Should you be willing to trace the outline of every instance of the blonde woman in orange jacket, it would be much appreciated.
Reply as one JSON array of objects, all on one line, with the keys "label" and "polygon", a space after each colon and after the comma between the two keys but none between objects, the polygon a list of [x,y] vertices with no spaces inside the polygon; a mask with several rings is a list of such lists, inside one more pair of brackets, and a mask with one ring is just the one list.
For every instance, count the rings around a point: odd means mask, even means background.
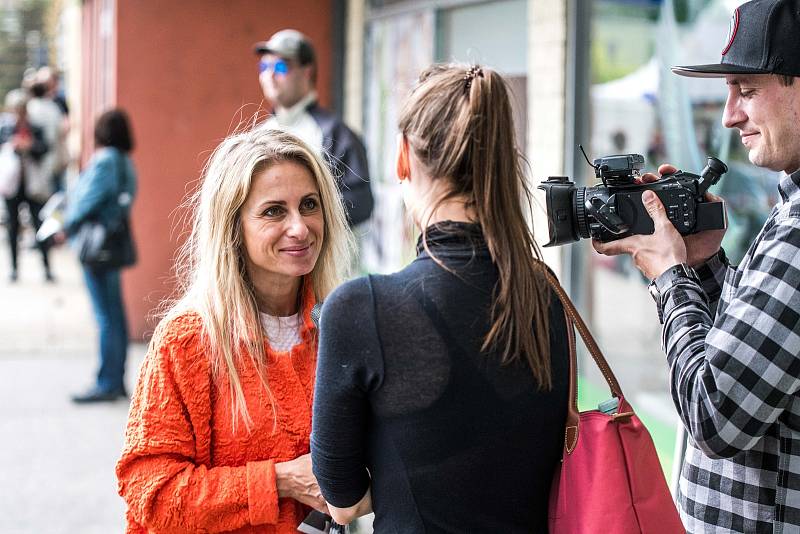
[{"label": "blonde woman in orange jacket", "polygon": [[308,453],[317,338],[310,311],[343,279],[353,244],[336,186],[326,167],[304,143],[295,137],[272,129],[239,133],[223,141],[210,158],[201,187],[195,198],[195,218],[191,236],[183,250],[178,271],[182,281],[181,297],[169,308],[157,329],[141,369],[129,416],[123,454],[117,465],[119,491],[127,504],[127,532],[238,532],[293,533],[311,508],[327,510],[312,472]]}]

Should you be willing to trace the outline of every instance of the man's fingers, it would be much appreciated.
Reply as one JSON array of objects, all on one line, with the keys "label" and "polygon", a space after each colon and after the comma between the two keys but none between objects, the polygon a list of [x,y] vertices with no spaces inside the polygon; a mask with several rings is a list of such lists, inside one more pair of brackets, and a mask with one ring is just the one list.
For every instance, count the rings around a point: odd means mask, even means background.
[{"label": "man's fingers", "polygon": [[644,173],[637,181],[640,183],[651,183],[657,181],[660,177],[653,173]]},{"label": "man's fingers", "polygon": [[592,241],[592,245],[597,252],[604,255],[613,256],[623,254],[630,253],[631,249],[631,240],[636,238],[634,237],[631,237],[623,239],[604,243],[594,239]]},{"label": "man's fingers", "polygon": [[656,228],[663,226],[663,224],[667,223],[671,224],[668,219],[663,205],[657,195],[651,191],[645,191],[642,195],[642,201]]},{"label": "man's fingers", "polygon": [[672,174],[678,171],[677,167],[674,166],[670,164],[663,164],[658,167],[658,170],[659,174],[663,175],[668,174]]}]

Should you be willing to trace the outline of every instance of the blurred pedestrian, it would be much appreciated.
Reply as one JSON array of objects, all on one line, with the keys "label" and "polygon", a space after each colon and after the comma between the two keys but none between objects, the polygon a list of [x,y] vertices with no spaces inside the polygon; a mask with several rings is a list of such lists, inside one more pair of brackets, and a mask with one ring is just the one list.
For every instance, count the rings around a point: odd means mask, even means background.
[{"label": "blurred pedestrian", "polygon": [[[23,206],[27,206],[32,224],[37,231],[40,225],[39,213],[44,204],[52,193],[52,184],[42,166],[42,162],[49,149],[43,130],[29,121],[27,113],[27,98],[23,90],[17,89],[8,93],[5,100],[6,109],[11,115],[11,119],[0,127],[0,145],[8,143],[19,160],[19,172],[15,184],[9,187],[3,195],[7,211],[8,241],[10,249],[11,264],[10,281],[15,283],[18,278],[18,243],[20,235],[20,211]],[[54,279],[50,269],[48,254],[49,245],[45,242],[36,242],[42,256],[46,281],[52,282]]]},{"label": "blurred pedestrian", "polygon": [[123,454],[117,466],[120,492],[127,504],[128,532],[262,532],[293,533],[312,508],[327,511],[311,469],[309,446],[312,395],[317,351],[317,331],[311,312],[340,282],[349,263],[350,234],[333,177],[313,150],[296,137],[285,132],[260,128],[231,136],[218,146],[205,169],[203,183],[195,198],[194,227],[179,262],[181,297],[169,308],[155,332],[143,365],[130,410]]},{"label": "blurred pedestrian", "polygon": [[37,71],[36,76],[39,81],[45,84],[47,90],[45,96],[55,102],[65,117],[69,115],[69,106],[64,94],[63,88],[61,85],[61,76],[59,71],[47,66],[43,66]]},{"label": "blurred pedestrian", "polygon": [[56,82],[52,70],[48,67],[41,67],[34,76],[30,89],[31,98],[28,103],[28,114],[31,122],[43,129],[47,143],[50,149],[43,160],[42,164],[50,174],[54,190],[59,191],[64,190],[64,176],[68,160],[66,141],[68,121],[65,111],[55,99]]},{"label": "blurred pedestrian", "polygon": [[255,44],[255,52],[260,56],[259,69],[259,79],[264,95],[273,108],[273,115],[263,123],[263,127],[284,129],[302,139],[326,160],[339,185],[340,192],[343,197],[349,224],[354,227],[368,220],[373,210],[373,197],[369,182],[369,172],[365,147],[360,139],[344,122],[320,106],[315,88],[317,73],[316,53],[308,37],[296,30],[286,29],[275,33],[269,40]]},{"label": "blurred pedestrian", "polygon": [[540,270],[541,261],[523,206],[530,206],[531,198],[515,138],[508,85],[495,71],[475,65],[436,65],[423,72],[401,113],[397,174],[402,184],[404,204],[422,234],[417,245],[418,258],[400,272],[386,276],[367,276],[344,284],[329,297],[322,310],[320,348],[314,403],[312,450],[314,470],[334,520],[344,524],[375,507],[375,532],[472,532],[477,533],[546,532],[549,493],[554,470],[561,460],[568,403],[569,357],[564,311]]},{"label": "blurred pedestrian", "polygon": [[[136,173],[129,154],[134,147],[134,141],[127,115],[122,109],[112,109],[104,113],[97,119],[94,130],[95,152],[87,167],[80,176],[70,197],[64,227],[67,236],[74,237],[85,221],[99,221],[108,229],[120,223],[129,214],[136,191]],[[72,400],[77,403],[111,401],[128,396],[124,384],[124,375],[128,344],[128,330],[122,292],[120,268],[101,267],[82,265],[83,274],[92,304],[99,332],[99,370],[94,384],[85,391],[73,396]]]}]

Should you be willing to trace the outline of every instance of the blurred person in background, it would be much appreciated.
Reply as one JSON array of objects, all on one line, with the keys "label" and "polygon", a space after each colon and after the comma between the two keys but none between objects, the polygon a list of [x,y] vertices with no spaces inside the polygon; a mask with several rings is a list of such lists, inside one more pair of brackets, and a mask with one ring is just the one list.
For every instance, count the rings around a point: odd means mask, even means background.
[{"label": "blurred person in background", "polygon": [[[20,174],[16,186],[7,191],[4,197],[7,213],[8,243],[10,248],[11,270],[9,278],[12,283],[18,280],[18,253],[20,233],[20,211],[23,206],[27,206],[32,224],[37,231],[41,223],[39,213],[44,204],[52,193],[52,184],[42,163],[49,150],[43,130],[29,121],[27,111],[27,98],[23,89],[16,89],[8,93],[5,100],[6,111],[10,113],[10,119],[0,126],[0,145],[7,143],[11,145],[20,162]],[[45,242],[36,242],[41,254],[46,281],[50,282],[54,280],[50,267],[48,255],[49,244]]]},{"label": "blurred person in background", "polygon": [[353,228],[369,220],[373,207],[373,197],[369,182],[369,172],[365,147],[360,139],[344,122],[320,106],[315,88],[317,72],[316,54],[308,37],[296,30],[286,29],[276,33],[269,40],[255,44],[255,52],[260,57],[259,68],[259,81],[264,95],[273,108],[273,115],[262,123],[262,127],[283,129],[299,137],[324,158],[337,181],[344,202],[349,223]]},{"label": "blurred person in background", "polygon": [[214,150],[205,170],[202,184],[194,199],[194,225],[179,261],[180,297],[166,312],[155,333],[142,366],[128,421],[124,449],[116,470],[121,494],[127,504],[128,533],[182,532],[293,533],[312,508],[327,511],[312,471],[309,450],[312,399],[318,335],[311,311],[341,282],[348,266],[352,239],[334,179],[317,154],[297,137],[282,131],[259,128],[228,137]]},{"label": "blurred person in background", "polygon": [[61,85],[61,77],[59,71],[47,66],[42,66],[37,72],[37,78],[40,82],[45,84],[47,90],[45,96],[55,102],[65,117],[69,116],[69,107]]},{"label": "blurred person in background", "polygon": [[30,84],[30,99],[27,105],[29,118],[32,123],[42,128],[49,150],[42,160],[43,171],[49,175],[55,191],[60,191],[64,189],[63,179],[68,161],[66,145],[67,119],[66,115],[60,106],[53,98],[55,81],[53,77],[52,70],[48,67],[42,67],[34,74]]},{"label": "blurred person in background", "polygon": [[69,159],[67,151],[67,133],[69,129],[69,123],[66,100],[57,93],[58,81],[54,72],[50,67],[41,67],[36,73],[30,88],[31,98],[28,104],[28,114],[31,118],[31,122],[40,126],[44,129],[46,141],[51,148],[47,156],[53,177],[53,186],[56,191],[64,191],[64,177]]},{"label": "blurred person in background", "polygon": [[320,349],[314,404],[312,452],[314,470],[334,520],[345,524],[374,507],[376,533],[466,532],[475,533],[547,532],[548,499],[554,470],[561,461],[568,401],[569,355],[564,312],[559,299],[551,292],[523,206],[530,207],[531,197],[515,139],[508,85],[493,69],[455,64],[433,66],[424,71],[404,106],[399,119],[400,140],[397,169],[407,210],[422,233],[417,244],[418,258],[399,273],[386,276],[372,275],[343,284],[322,307]]},{"label": "blurred person in background", "polygon": [[[129,214],[136,191],[136,173],[129,154],[134,149],[134,140],[127,114],[121,109],[112,109],[104,113],[97,119],[94,130],[95,151],[87,167],[80,176],[70,196],[64,223],[64,233],[69,237],[75,236],[85,221],[99,221],[109,228]],[[111,401],[128,396],[123,382],[128,345],[128,330],[121,285],[121,270],[117,268],[105,268],[83,265],[82,270],[91,301],[99,332],[99,367],[94,384],[84,391],[73,396],[72,400],[77,403],[86,403]]]}]

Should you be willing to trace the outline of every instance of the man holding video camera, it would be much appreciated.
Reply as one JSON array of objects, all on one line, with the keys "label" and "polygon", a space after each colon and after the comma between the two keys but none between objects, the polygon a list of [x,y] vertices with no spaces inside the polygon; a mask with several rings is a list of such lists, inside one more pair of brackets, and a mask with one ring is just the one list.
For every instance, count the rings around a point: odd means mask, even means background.
[{"label": "man holding video camera", "polygon": [[[663,326],[663,346],[669,361],[672,396],[690,438],[680,483],[679,502],[682,518],[688,532],[800,532],[800,310],[800,79],[800,0],[754,0],[739,7],[733,15],[729,37],[720,64],[672,68],[676,74],[694,77],[725,77],[729,91],[723,118],[724,126],[738,129],[752,164],[786,173],[779,183],[781,202],[775,207],[738,267],[730,266],[720,245],[724,231],[706,231],[683,238],[670,222],[659,199],[649,190],[641,196],[656,229],[652,235],[638,235],[606,243],[594,242],[595,249],[604,255],[630,254],[638,268],[652,280],[651,287]],[[663,175],[676,169],[664,165],[659,170]]]}]

